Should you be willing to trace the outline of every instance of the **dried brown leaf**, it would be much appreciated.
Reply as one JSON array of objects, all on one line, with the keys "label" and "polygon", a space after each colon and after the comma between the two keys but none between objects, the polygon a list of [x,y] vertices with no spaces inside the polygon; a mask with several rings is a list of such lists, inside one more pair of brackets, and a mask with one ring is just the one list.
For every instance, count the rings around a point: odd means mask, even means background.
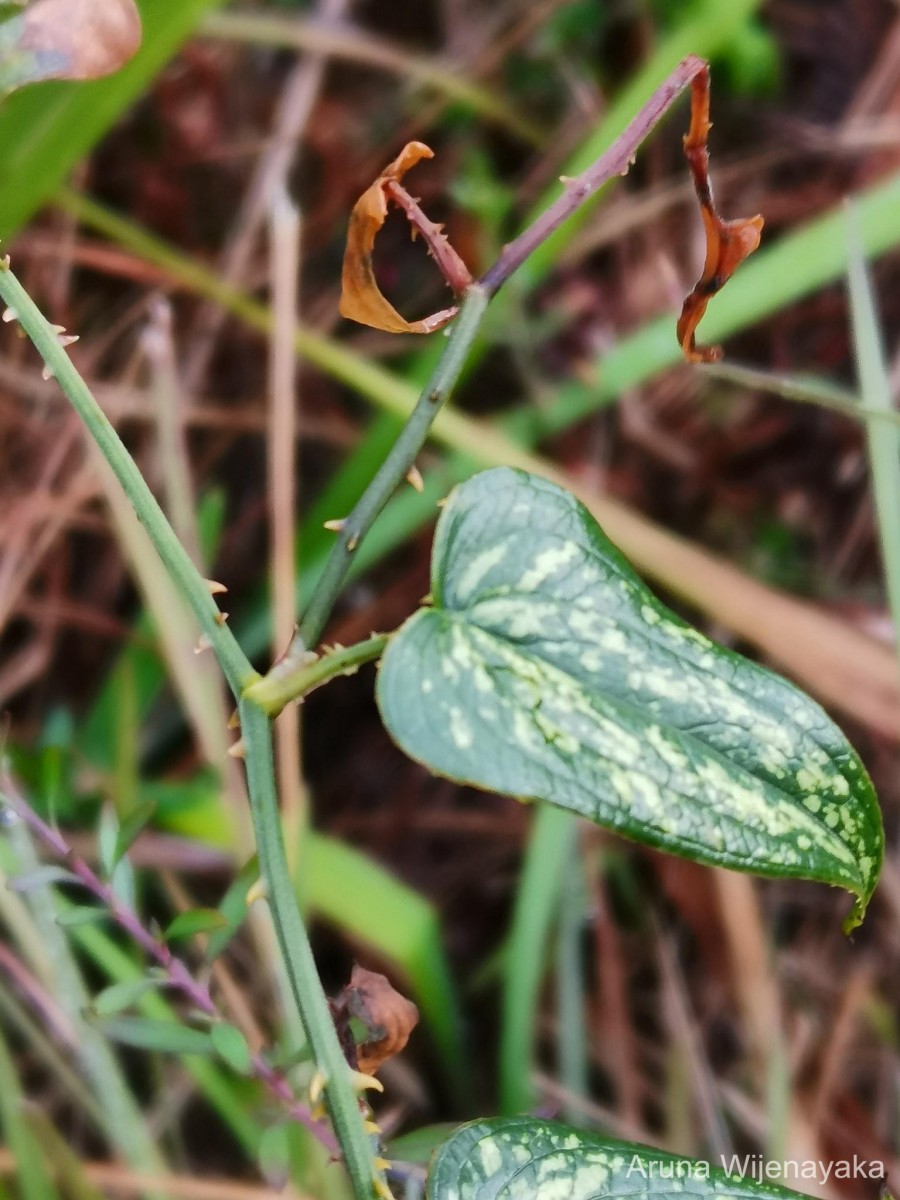
[{"label": "dried brown leaf", "polygon": [[696,329],[705,312],[710,299],[722,288],[742,261],[755,251],[759,245],[764,221],[762,216],[726,221],[720,217],[715,207],[708,170],[709,98],[709,72],[707,67],[692,80],[691,126],[684,138],[684,149],[691,171],[703,221],[706,238],[706,257],[701,277],[685,300],[676,331],[685,358],[692,362],[712,362],[722,357],[721,347],[701,347],[696,344]]},{"label": "dried brown leaf", "polygon": [[365,1074],[374,1075],[386,1060],[403,1051],[419,1019],[418,1007],[397,991],[386,977],[354,964],[351,979],[333,1006],[336,1015],[344,1014],[361,1022],[369,1034],[368,1038],[356,1046],[357,1068]]},{"label": "dried brown leaf", "polygon": [[[341,315],[365,325],[389,332],[427,334],[444,326],[457,312],[456,305],[415,322],[407,322],[379,290],[374,273],[372,259],[376,237],[387,217],[389,198],[400,204],[401,199],[409,202],[402,205],[409,215],[409,206],[415,204],[398,186],[407,171],[424,158],[433,158],[433,151],[423,143],[415,141],[407,144],[396,158],[358,200],[351,213],[342,271],[342,291],[339,308]],[[421,232],[434,231],[428,237],[430,249],[439,262],[450,255],[458,268],[459,259],[443,239],[438,228],[423,218],[412,226]]]},{"label": "dried brown leaf", "polygon": [[53,63],[52,71],[43,76],[78,80],[94,79],[115,72],[132,58],[140,46],[142,33],[140,16],[133,0],[36,0],[22,15],[23,29],[18,49],[45,57]]}]

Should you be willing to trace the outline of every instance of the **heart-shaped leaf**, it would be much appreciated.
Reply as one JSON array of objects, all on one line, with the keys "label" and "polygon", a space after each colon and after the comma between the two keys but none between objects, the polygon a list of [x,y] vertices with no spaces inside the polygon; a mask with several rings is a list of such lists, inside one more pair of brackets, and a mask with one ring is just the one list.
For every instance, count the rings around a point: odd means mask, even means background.
[{"label": "heart-shaped leaf", "polygon": [[[747,1176],[753,1156],[726,1163],[731,1173],[706,1161],[684,1158],[639,1144],[615,1141],[552,1122],[523,1117],[476,1121],[459,1128],[437,1153],[428,1178],[427,1200],[492,1200],[501,1195],[507,1200],[533,1200],[540,1197],[563,1197],[567,1200],[595,1200],[600,1197],[648,1200],[682,1194],[697,1200],[727,1197],[737,1200],[797,1200],[798,1192]],[[792,1178],[811,1178],[800,1173],[800,1167],[816,1169],[821,1165],[811,1163],[783,1165],[784,1173]],[[865,1160],[875,1179],[882,1164]]]},{"label": "heart-shaped leaf", "polygon": [[871,782],[853,749],[822,709],[790,683],[702,636],[656,600],[581,503],[558,486],[523,472],[502,468],[479,474],[453,491],[438,521],[432,564],[432,607],[418,611],[393,637],[382,660],[377,697],[385,725],[403,751],[441,775],[490,790],[553,803],[641,842],[700,861],[765,875],[817,880],[846,888],[857,898],[846,927],[859,924],[879,873],[883,850],[882,820]]}]

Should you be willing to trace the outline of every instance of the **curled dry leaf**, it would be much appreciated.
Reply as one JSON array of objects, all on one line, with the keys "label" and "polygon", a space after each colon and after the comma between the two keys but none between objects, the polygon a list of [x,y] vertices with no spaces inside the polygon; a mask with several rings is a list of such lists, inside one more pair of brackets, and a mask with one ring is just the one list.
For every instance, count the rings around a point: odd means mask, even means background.
[{"label": "curled dry leaf", "polygon": [[142,33],[140,16],[133,0],[36,0],[23,14],[15,19],[22,26],[16,49],[40,57],[45,67],[35,78],[58,78],[85,80],[102,77],[119,69],[132,58],[140,46]]},{"label": "curled dry leaf", "polygon": [[372,259],[376,237],[387,217],[389,200],[401,207],[409,219],[415,234],[421,234],[447,281],[458,294],[470,283],[469,273],[442,233],[441,227],[430,222],[400,184],[406,172],[422,159],[433,157],[433,151],[422,142],[409,142],[397,157],[362,195],[352,210],[342,270],[342,291],[339,308],[344,317],[387,332],[427,334],[439,329],[456,315],[456,305],[415,322],[407,322],[380,292],[375,278]]},{"label": "curled dry leaf", "polygon": [[690,168],[701,211],[706,238],[706,257],[701,277],[685,300],[677,327],[677,336],[685,358],[692,362],[712,362],[722,357],[721,347],[701,347],[696,344],[696,329],[706,310],[710,298],[720,290],[743,260],[756,250],[759,245],[764,222],[762,216],[726,221],[716,211],[708,172],[709,96],[709,70],[707,65],[692,81],[691,126],[684,138],[684,149]]},{"label": "curled dry leaf", "polygon": [[362,1023],[370,1036],[355,1046],[356,1066],[363,1074],[374,1075],[386,1060],[403,1051],[419,1019],[418,1007],[396,990],[385,976],[368,970],[355,964],[348,984],[331,1007],[339,1027],[348,1028],[350,1017]]}]

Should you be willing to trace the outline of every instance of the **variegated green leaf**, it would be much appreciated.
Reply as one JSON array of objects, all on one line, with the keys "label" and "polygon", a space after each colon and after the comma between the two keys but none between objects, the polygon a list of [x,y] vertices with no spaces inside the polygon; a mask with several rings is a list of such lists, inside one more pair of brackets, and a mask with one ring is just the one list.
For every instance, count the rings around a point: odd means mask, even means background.
[{"label": "variegated green leaf", "polygon": [[[429,1174],[427,1200],[547,1200],[588,1200],[624,1198],[631,1200],[660,1200],[678,1195],[704,1200],[726,1197],[736,1200],[797,1200],[799,1193],[775,1184],[757,1181],[748,1170],[752,1157],[721,1165],[680,1157],[639,1144],[614,1141],[552,1122],[526,1117],[514,1117],[472,1122],[460,1128],[438,1151]],[[802,1179],[801,1170],[821,1168],[821,1163],[777,1164],[785,1177]],[[867,1162],[876,1178],[879,1165]]]},{"label": "variegated green leaf", "polygon": [[478,475],[452,492],[438,522],[432,564],[432,607],[420,610],[394,635],[382,660],[377,696],[386,728],[405,752],[442,775],[494,791],[555,804],[639,841],[701,861],[765,875],[804,878],[844,887],[857,898],[848,928],[860,922],[880,870],[883,848],[881,816],[871,783],[856,753],[822,709],[790,683],[705,638],[657,601],[579,502],[557,486],[523,472],[500,468]]}]

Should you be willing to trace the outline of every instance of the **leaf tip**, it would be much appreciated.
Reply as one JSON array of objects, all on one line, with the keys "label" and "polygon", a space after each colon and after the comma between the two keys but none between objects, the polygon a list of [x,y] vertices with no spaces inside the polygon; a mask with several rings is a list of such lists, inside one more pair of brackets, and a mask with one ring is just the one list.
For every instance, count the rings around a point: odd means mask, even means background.
[{"label": "leaf tip", "polygon": [[849,937],[863,923],[871,894],[861,893],[855,893],[853,905],[850,911],[843,921],[842,928],[844,934]]}]

